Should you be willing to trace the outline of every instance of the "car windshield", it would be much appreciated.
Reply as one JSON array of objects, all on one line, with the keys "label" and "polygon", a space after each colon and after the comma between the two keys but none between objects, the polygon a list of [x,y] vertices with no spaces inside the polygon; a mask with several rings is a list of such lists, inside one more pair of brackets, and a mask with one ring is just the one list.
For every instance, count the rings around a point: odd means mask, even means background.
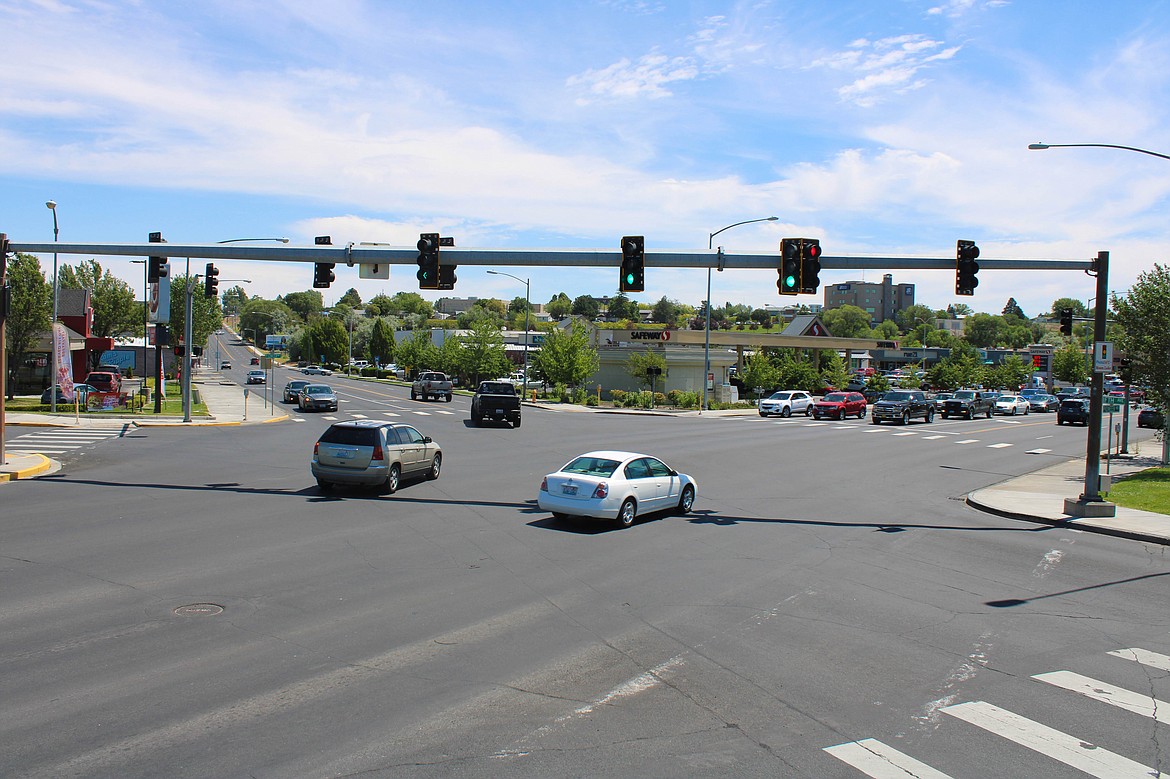
[{"label": "car windshield", "polygon": [[912,392],[895,392],[888,392],[883,398],[884,401],[891,401],[895,402],[902,401],[908,401],[913,400],[914,396]]},{"label": "car windshield", "polygon": [[786,400],[790,398],[792,393],[790,392],[778,392],[771,395],[769,399],[774,400]]},{"label": "car windshield", "polygon": [[976,394],[974,391],[959,391],[954,394],[954,399],[973,399]]},{"label": "car windshield", "polygon": [[561,469],[563,472],[602,477],[610,477],[621,463],[611,459],[587,456],[577,458]]},{"label": "car windshield", "polygon": [[845,402],[847,398],[846,393],[830,393],[823,397],[823,402]]},{"label": "car windshield", "polygon": [[315,395],[324,395],[333,393],[332,389],[327,385],[308,385],[305,389],[306,394]]}]

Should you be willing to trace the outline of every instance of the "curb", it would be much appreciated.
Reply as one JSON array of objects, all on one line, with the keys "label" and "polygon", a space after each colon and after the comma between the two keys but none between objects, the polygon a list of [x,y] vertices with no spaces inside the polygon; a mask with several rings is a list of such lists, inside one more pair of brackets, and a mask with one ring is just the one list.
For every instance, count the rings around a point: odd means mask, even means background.
[{"label": "curb", "polygon": [[39,463],[29,468],[8,472],[0,473],[0,482],[5,482],[23,479],[29,479],[41,474],[51,469],[53,464],[52,460],[40,454],[32,455],[40,459]]},{"label": "curb", "polygon": [[1170,544],[1170,539],[1163,535],[1150,534],[1137,531],[1085,522],[1083,518],[1071,517],[1056,519],[1033,514],[1021,513],[999,508],[983,503],[974,496],[983,490],[977,490],[964,498],[965,505],[981,512],[1013,520],[1083,531],[1165,546]]}]

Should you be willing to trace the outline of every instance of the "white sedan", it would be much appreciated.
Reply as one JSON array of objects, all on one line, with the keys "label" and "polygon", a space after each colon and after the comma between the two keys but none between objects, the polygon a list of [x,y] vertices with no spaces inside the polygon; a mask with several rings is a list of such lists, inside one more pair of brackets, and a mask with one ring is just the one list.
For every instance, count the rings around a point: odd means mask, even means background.
[{"label": "white sedan", "polygon": [[310,365],[302,369],[301,372],[306,375],[317,375],[332,376],[332,371],[330,370],[314,364],[315,365]]},{"label": "white sedan", "polygon": [[594,451],[576,457],[554,473],[546,475],[542,480],[537,498],[538,506],[560,520],[573,515],[615,520],[624,527],[631,526],[640,514],[673,509],[685,514],[693,508],[698,483],[691,477],[676,471],[657,458],[643,454],[619,451]]},{"label": "white sedan", "polygon": [[1003,395],[996,400],[994,412],[998,414],[1011,415],[1015,415],[1018,413],[1026,414],[1030,413],[1030,404],[1027,398],[1021,396],[1011,395]]}]

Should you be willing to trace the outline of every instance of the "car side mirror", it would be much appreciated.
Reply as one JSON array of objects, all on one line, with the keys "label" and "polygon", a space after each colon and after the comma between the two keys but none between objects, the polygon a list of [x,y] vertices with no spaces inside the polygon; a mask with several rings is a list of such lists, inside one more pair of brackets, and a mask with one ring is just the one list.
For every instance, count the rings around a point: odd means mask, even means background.
[{"label": "car side mirror", "polygon": [[432,438],[429,436],[424,436],[423,441],[425,443],[432,443]]}]

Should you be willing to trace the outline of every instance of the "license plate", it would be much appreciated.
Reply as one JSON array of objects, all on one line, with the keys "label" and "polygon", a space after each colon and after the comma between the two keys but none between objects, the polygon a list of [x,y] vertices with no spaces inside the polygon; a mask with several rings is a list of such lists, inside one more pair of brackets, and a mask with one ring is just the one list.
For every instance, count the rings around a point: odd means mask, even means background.
[{"label": "license plate", "polygon": [[562,490],[563,494],[570,495],[576,495],[578,491],[578,487],[575,485],[563,485]]},{"label": "license plate", "polygon": [[503,414],[503,409],[499,408],[495,409],[494,410],[494,414],[498,416]]},{"label": "license plate", "polygon": [[333,453],[336,458],[345,460],[352,459],[356,455],[356,450],[350,449],[332,449]]}]

